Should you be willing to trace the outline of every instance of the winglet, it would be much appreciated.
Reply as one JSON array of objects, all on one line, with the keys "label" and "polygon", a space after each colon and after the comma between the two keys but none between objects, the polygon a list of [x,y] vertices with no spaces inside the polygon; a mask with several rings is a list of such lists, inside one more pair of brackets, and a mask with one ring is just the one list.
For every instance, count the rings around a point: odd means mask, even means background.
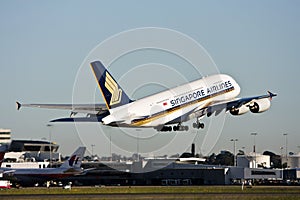
[{"label": "winglet", "polygon": [[269,91],[267,91],[269,95],[270,100],[272,100],[273,96],[274,97],[278,95]]},{"label": "winglet", "polygon": [[16,101],[16,109],[19,110],[20,110],[21,106],[22,106],[20,102]]}]

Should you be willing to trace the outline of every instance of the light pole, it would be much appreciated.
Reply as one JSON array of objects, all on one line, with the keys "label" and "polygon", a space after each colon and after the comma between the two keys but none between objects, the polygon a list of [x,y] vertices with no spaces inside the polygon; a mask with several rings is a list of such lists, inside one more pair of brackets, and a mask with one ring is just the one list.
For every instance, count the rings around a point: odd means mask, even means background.
[{"label": "light pole", "polygon": [[286,162],[288,166],[288,137],[287,139],[288,134],[286,133],[284,133],[283,136],[285,136],[285,147],[286,153],[285,158],[286,156]]},{"label": "light pole", "polygon": [[283,168],[283,158],[282,160],[283,156],[283,148],[285,147],[280,147],[280,151],[281,155],[280,153],[281,161],[281,168]]},{"label": "light pole", "polygon": [[111,147],[112,143],[111,136],[112,132],[110,132],[110,161],[112,161],[112,145]]},{"label": "light pole", "polygon": [[51,168],[52,166],[52,129],[53,125],[51,124],[47,124],[47,127],[49,127],[49,146],[50,144],[49,148],[50,152],[49,153],[49,164]]},{"label": "light pole", "polygon": [[257,134],[258,133],[251,133],[252,136],[254,136],[254,142],[253,151],[255,155],[255,166],[254,164],[255,168],[257,167],[256,160],[256,142],[255,138]]},{"label": "light pole", "polygon": [[237,139],[230,139],[232,140],[229,140],[233,142],[233,146],[234,158],[234,166],[236,166],[236,142],[239,140]]},{"label": "light pole", "polygon": [[94,150],[93,152],[95,145],[96,144],[91,144],[92,150],[92,158],[94,154]]},{"label": "light pole", "polygon": [[137,133],[137,161],[139,161],[139,133],[141,130],[140,129],[136,129]]}]

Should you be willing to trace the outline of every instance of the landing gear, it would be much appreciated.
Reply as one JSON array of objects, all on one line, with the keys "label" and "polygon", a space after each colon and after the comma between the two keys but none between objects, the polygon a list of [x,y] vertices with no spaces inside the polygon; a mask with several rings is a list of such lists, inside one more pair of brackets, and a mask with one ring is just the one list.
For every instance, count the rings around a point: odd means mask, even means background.
[{"label": "landing gear", "polygon": [[189,127],[187,126],[183,126],[180,124],[177,125],[172,127],[173,126],[164,126],[160,129],[157,129],[158,131],[163,132],[169,132],[173,130],[174,131],[188,131],[189,129]]},{"label": "landing gear", "polygon": [[194,128],[201,129],[199,128],[203,129],[204,127],[204,123],[193,123],[193,128]]},{"label": "landing gear", "polygon": [[202,123],[198,120],[200,119],[197,119],[196,123],[193,123],[193,128],[194,128],[201,129],[199,128],[203,129],[204,127],[204,123]]},{"label": "landing gear", "polygon": [[163,132],[172,131],[172,127],[170,126],[163,126],[161,130],[159,131]]},{"label": "landing gear", "polygon": [[173,126],[173,131],[187,131],[190,129],[188,128],[190,127],[186,126],[176,125],[178,126]]}]

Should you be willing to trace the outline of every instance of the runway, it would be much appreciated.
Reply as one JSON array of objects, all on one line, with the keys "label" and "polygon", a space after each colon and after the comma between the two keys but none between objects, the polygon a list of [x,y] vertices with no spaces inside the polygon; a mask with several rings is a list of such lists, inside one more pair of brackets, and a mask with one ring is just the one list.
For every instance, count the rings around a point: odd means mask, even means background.
[{"label": "runway", "polygon": [[94,188],[96,187],[89,188],[85,187],[83,188],[77,187],[70,190],[64,190],[60,188],[52,188],[48,189],[44,188],[28,188],[5,190],[0,191],[0,199],[58,199],[62,200],[67,199],[78,199],[82,200],[87,199],[240,199],[256,199],[260,198],[269,199],[300,199],[299,186],[290,186],[292,187],[280,186],[273,187],[267,186],[258,186],[250,189],[248,188],[243,190],[238,186],[203,186],[169,187],[138,186],[140,187],[114,187]]},{"label": "runway", "polygon": [[253,199],[257,198],[272,199],[276,198],[285,199],[300,199],[300,194],[284,194],[264,193],[255,193],[257,194],[249,193],[244,194],[236,193],[228,193],[224,194],[216,193],[201,193],[185,194],[163,193],[157,193],[155,194],[82,194],[70,195],[66,194],[62,195],[63,194],[57,195],[42,194],[34,195],[7,195],[1,196],[7,199],[61,199],[59,200],[68,199],[75,199],[73,200],[80,199],[82,200],[87,199]]}]

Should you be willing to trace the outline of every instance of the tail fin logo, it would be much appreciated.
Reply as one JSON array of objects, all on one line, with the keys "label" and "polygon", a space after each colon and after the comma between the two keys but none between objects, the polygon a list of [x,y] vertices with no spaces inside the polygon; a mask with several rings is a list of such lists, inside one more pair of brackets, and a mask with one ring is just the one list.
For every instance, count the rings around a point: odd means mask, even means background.
[{"label": "tail fin logo", "polygon": [[0,152],[0,168],[2,164],[2,163],[4,160],[4,158],[5,152]]},{"label": "tail fin logo", "polygon": [[76,155],[73,155],[69,160],[69,166],[71,166],[72,167],[76,158]]},{"label": "tail fin logo", "polygon": [[121,102],[122,92],[121,88],[120,90],[119,88],[117,83],[116,83],[108,72],[106,72],[106,75],[105,86],[111,94],[110,106],[117,104]]}]

